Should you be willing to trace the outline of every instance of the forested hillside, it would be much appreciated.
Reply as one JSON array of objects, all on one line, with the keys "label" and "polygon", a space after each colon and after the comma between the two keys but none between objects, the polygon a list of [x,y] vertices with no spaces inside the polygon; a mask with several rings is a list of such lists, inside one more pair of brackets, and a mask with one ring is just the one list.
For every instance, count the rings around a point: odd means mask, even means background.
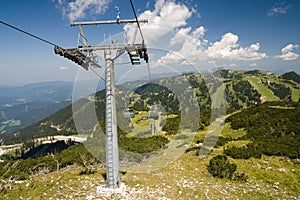
[{"label": "forested hillside", "polygon": [[[131,106],[135,112],[144,111],[148,111],[151,106],[155,104],[161,105],[167,114],[179,114],[183,111],[197,110],[195,106],[199,106],[201,113],[200,123],[195,126],[202,128],[208,125],[210,118],[211,98],[219,87],[225,87],[226,107],[228,112],[258,105],[265,101],[276,100],[291,101],[298,102],[300,93],[298,79],[299,75],[293,72],[280,75],[258,70],[248,71],[235,71],[222,69],[217,72],[221,75],[218,79],[217,76],[212,77],[219,80],[212,85],[206,83],[209,77],[191,73],[173,77],[157,79],[151,83],[140,85],[135,85],[136,89],[132,92],[130,88],[121,85],[117,87],[117,100],[118,120],[123,124],[122,113],[126,106]],[[103,90],[96,93],[92,98],[88,97],[80,100],[75,103],[75,107],[80,108],[73,113],[71,105],[40,121],[12,134],[1,134],[0,137],[6,144],[17,143],[33,138],[50,135],[70,135],[78,133],[73,120],[73,114],[79,117],[82,124],[86,124],[87,127],[94,127],[94,124],[82,115],[95,104],[96,113],[99,120],[103,119],[105,114],[105,94]],[[90,132],[92,128],[84,131]]]},{"label": "forested hillside", "polygon": [[[176,198],[180,196],[189,197],[188,193],[192,191],[196,195],[204,194],[208,189],[202,185],[212,185],[222,188],[223,194],[227,194],[229,199],[260,199],[264,198],[291,199],[299,197],[300,149],[300,120],[299,83],[294,72],[281,75],[258,70],[248,71],[234,71],[221,69],[218,73],[222,76],[203,76],[191,73],[173,77],[158,79],[146,84],[139,82],[117,86],[117,109],[120,165],[126,168],[136,165],[155,167],[155,160],[172,148],[174,152],[182,150],[181,155],[177,160],[147,175],[126,171],[122,175],[122,180],[131,187],[157,187],[158,180],[172,188],[178,188],[177,181],[186,186],[179,195],[178,191],[169,195]],[[64,173],[64,182],[60,183],[65,193],[70,193],[70,175],[68,169],[72,166],[72,177],[83,177],[87,180],[94,176],[99,183],[99,175],[105,177],[105,135],[101,134],[101,129],[105,134],[105,91],[102,90],[91,96],[84,98],[44,119],[15,133],[1,135],[2,145],[13,144],[13,151],[1,156],[0,170],[2,182],[0,189],[0,195],[12,197],[16,195],[8,186],[3,184],[15,179],[25,181],[23,185],[11,186],[22,188],[17,195],[28,195],[27,191],[40,190],[39,180],[32,181],[34,177],[42,176],[48,184],[43,184],[43,190],[58,187],[52,184],[53,177]],[[225,91],[226,104],[219,105],[227,110],[226,117],[212,116],[213,110],[218,108],[212,106],[214,97],[221,97],[219,91]],[[87,139],[83,145],[71,139],[54,141],[54,135],[75,136],[79,133]],[[154,120],[155,135],[151,133],[152,121],[149,114],[155,104],[158,109],[158,119]],[[95,108],[98,124],[92,121],[85,115]],[[132,118],[124,117],[124,111],[128,108],[132,109]],[[222,122],[220,133],[214,128],[216,122]],[[216,188],[214,199],[223,197]],[[195,115],[198,110],[200,107],[200,115]],[[198,177],[190,180],[188,177]],[[58,194],[64,197],[64,192]],[[228,186],[233,189],[228,191]]]},{"label": "forested hillside", "polygon": [[299,146],[300,142],[300,128],[299,124],[300,114],[300,104],[291,102],[267,102],[262,105],[245,110],[232,115],[226,119],[226,123],[230,123],[231,128],[235,130],[243,129],[248,133],[245,135],[235,140],[250,140],[251,142],[245,146],[240,148],[234,147],[225,149],[225,154],[235,158],[240,158],[247,159],[251,157],[256,157],[260,158],[262,154],[273,156],[285,156],[293,159],[300,158],[300,150]]}]

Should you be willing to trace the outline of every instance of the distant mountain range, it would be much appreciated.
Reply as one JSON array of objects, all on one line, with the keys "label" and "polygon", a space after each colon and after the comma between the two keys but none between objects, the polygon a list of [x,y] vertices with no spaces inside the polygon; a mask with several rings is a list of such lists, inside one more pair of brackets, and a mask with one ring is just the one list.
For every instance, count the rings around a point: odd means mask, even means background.
[{"label": "distant mountain range", "polygon": [[[71,82],[56,81],[50,82],[44,82],[29,84],[21,86],[0,86],[0,134],[14,132],[29,125],[39,121],[72,103],[72,98],[78,99],[79,98],[83,98],[99,90],[104,88],[104,82],[95,80],[82,80],[75,83]],[[77,90],[74,97],[73,94],[73,86]]]},{"label": "distant mountain range", "polygon": [[0,133],[12,132],[38,121],[48,116],[71,103],[71,100],[73,84],[74,83],[57,81],[55,82],[47,82],[30,84],[22,86],[12,87],[4,86],[0,86]]}]

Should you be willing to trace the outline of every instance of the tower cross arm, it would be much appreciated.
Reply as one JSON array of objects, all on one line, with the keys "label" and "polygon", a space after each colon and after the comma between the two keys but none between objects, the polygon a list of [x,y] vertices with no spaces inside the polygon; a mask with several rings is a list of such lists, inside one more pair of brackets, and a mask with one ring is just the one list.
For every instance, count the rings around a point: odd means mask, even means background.
[{"label": "tower cross arm", "polygon": [[[78,22],[73,22],[72,21],[71,26],[90,25],[94,25],[107,24],[113,24],[130,23],[137,23],[137,21],[138,20],[133,19],[126,19],[124,20],[112,20],[98,21],[94,21]],[[140,23],[148,23],[148,20],[146,19],[141,19],[139,20],[138,21]]]},{"label": "tower cross arm", "polygon": [[111,50],[117,50],[122,49],[127,51],[131,51],[139,49],[141,49],[146,45],[144,44],[118,44],[114,45],[110,45],[92,46],[79,46],[76,48],[71,48],[67,50],[75,51],[73,50],[88,51]]}]

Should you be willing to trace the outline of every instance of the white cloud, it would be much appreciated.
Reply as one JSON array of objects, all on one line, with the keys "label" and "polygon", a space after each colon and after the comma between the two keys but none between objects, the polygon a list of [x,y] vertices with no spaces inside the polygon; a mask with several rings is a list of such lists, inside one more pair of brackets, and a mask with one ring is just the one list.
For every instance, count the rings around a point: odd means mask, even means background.
[{"label": "white cloud", "polygon": [[260,43],[252,44],[248,47],[240,47],[238,43],[239,36],[238,38],[238,36],[231,33],[225,33],[227,34],[223,35],[221,40],[214,43],[210,45],[206,51],[207,55],[211,58],[216,59],[220,59],[220,58],[224,59],[237,60],[259,60],[267,57],[266,53],[262,53],[258,52],[260,48]]},{"label": "white cloud", "polygon": [[[183,28],[182,28],[178,30],[173,38],[171,38],[170,43],[171,46],[173,46],[177,44],[185,44],[191,42],[194,44],[196,44],[197,42],[198,47],[201,42],[200,39],[203,39],[206,29],[202,26],[199,27],[191,33],[190,33],[192,29],[191,27]],[[207,41],[203,40],[202,43],[207,43],[205,42]]]},{"label": "white cloud", "polygon": [[207,46],[208,42],[204,39],[205,27],[200,27],[191,33],[191,28],[181,28],[170,41],[171,44],[175,44],[182,43],[180,50],[176,51],[172,51],[168,53],[164,56],[159,59],[157,63],[157,67],[160,64],[171,64],[171,63],[184,65],[185,64],[192,64],[196,65],[205,60],[209,63],[213,60],[221,60],[250,61],[259,60],[268,57],[266,53],[259,53],[260,46],[258,42],[247,47],[241,47],[238,43],[238,36],[231,33],[227,33],[222,36],[221,40],[210,44]]},{"label": "white cloud", "polygon": [[237,47],[238,36],[231,33],[225,33],[227,34],[223,35],[221,40],[213,43],[206,51],[209,57],[216,58],[227,58],[229,57],[232,50],[232,49]]},{"label": "white cloud", "polygon": [[203,26],[199,26],[195,31],[193,31],[192,35],[194,36],[192,37],[199,38],[203,38],[206,31],[206,30]]},{"label": "white cloud", "polygon": [[88,12],[91,15],[100,14],[104,13],[107,9],[109,3],[113,0],[79,0],[71,1],[61,0],[57,0],[57,4],[62,7],[63,13],[63,15],[67,16],[70,21],[74,21],[81,18],[84,18]]},{"label": "white cloud", "polygon": [[[224,60],[249,61],[260,60],[268,57],[266,53],[259,52],[260,48],[260,44],[256,43],[243,47],[238,44],[239,36],[232,33],[227,33],[222,36],[221,40],[210,43],[205,39],[206,28],[202,26],[193,29],[192,27],[186,25],[188,20],[194,13],[193,9],[189,9],[188,6],[171,1],[161,0],[157,0],[153,11],[147,10],[140,15],[138,19],[148,19],[149,23],[147,24],[141,24],[146,43],[159,48],[170,48],[164,55],[160,55],[155,63],[152,63],[152,66],[158,66],[162,64],[189,64],[187,63],[196,64],[205,61],[209,63],[213,60],[219,60],[226,59]],[[125,25],[124,29],[130,42],[133,38],[135,25]],[[160,42],[166,42],[164,43],[158,43]]]},{"label": "white cloud", "polygon": [[[195,9],[197,5],[192,6],[192,1],[187,4],[178,3],[171,0],[156,0],[154,10],[146,10],[137,17],[140,19],[148,19],[148,23],[144,23],[140,24],[142,29],[146,44],[150,46],[154,46],[152,44],[160,48],[169,48],[173,51],[168,51],[163,55],[156,59],[157,63],[164,62],[186,63],[185,59],[192,63],[197,63],[201,60],[228,59],[229,60],[259,60],[267,57],[267,54],[259,52],[260,46],[259,42],[246,47],[242,47],[238,44],[239,36],[228,32],[222,36],[221,40],[210,43],[205,39],[206,27],[200,26],[194,29],[191,27],[187,27],[187,20],[193,15],[197,15]],[[59,5],[65,6],[65,15],[72,21],[85,17],[86,13],[93,14],[104,13],[111,0],[75,0],[68,2],[65,0],[56,0]],[[136,24],[126,24],[124,27],[128,41],[131,42],[135,34]],[[138,35],[136,42],[140,42],[142,38]],[[166,44],[162,44],[158,42],[163,40]],[[169,37],[166,41],[163,37]]]},{"label": "white cloud", "polygon": [[256,67],[257,65],[257,63],[253,63],[249,65],[252,67]]},{"label": "white cloud", "polygon": [[203,48],[205,45],[206,47],[207,40],[203,39],[205,31],[205,27],[201,26],[191,32],[192,28],[191,27],[185,28],[181,28],[175,35],[175,36],[170,39],[170,45],[171,47],[177,44],[181,45],[179,49],[176,51],[171,51],[164,56],[159,59],[157,63],[163,64],[161,63],[168,64],[175,63],[184,65],[195,64],[201,59],[202,60],[207,60],[207,56]]},{"label": "white cloud", "polygon": [[299,48],[299,45],[288,44],[286,47],[282,48],[281,52],[283,53],[281,54],[285,54],[298,48]]},{"label": "white cloud", "polygon": [[[178,28],[187,24],[186,20],[191,17],[192,13],[186,6],[181,4],[177,4],[173,1],[157,0],[155,5],[155,9],[153,11],[147,10],[142,13],[139,17],[139,19],[148,19],[148,24],[141,24],[141,29],[151,29],[151,31],[143,31],[144,36],[148,43],[157,39],[158,38],[163,36],[177,28]],[[128,41],[132,41],[134,34],[134,30],[137,25],[131,24],[124,25],[124,29],[127,33]]]},{"label": "white cloud", "polygon": [[[148,23],[140,24],[143,31],[143,34],[147,45],[162,48],[168,48],[172,49],[167,51],[154,60],[157,60],[156,64],[163,63],[169,63],[186,64],[188,60],[191,64],[196,64],[204,60],[208,62],[221,59],[250,61],[259,60],[268,57],[265,53],[260,53],[260,44],[256,43],[249,46],[243,47],[238,44],[239,36],[232,33],[225,33],[220,40],[210,43],[205,38],[206,28],[202,26],[195,28],[187,26],[187,20],[193,15],[197,15],[195,9],[189,5],[181,4],[171,0],[156,0],[155,6],[154,10],[146,10],[137,17],[140,19],[148,19]],[[56,0],[60,4],[66,6],[65,13],[71,21],[82,18],[88,13],[104,13],[111,0],[74,0],[66,4],[66,0]],[[128,41],[131,42],[134,36],[136,25],[134,24],[126,24],[124,27]],[[135,42],[140,42],[141,40],[140,35]],[[167,44],[158,43],[163,41]],[[165,41],[165,37],[169,37]],[[93,9],[95,7],[98,9]]]},{"label": "white cloud", "polygon": [[260,44],[258,43],[254,44],[252,44],[248,47],[240,47],[237,49],[232,50],[232,54],[229,59],[242,60],[250,61],[251,60],[260,60],[268,57],[266,53],[262,53],[258,52],[260,48]]},{"label": "white cloud", "polygon": [[191,27],[187,27],[189,28],[183,28],[179,29],[173,38],[171,38],[170,43],[171,46],[175,46],[174,45],[183,43],[189,36],[190,35],[188,35],[191,30]]},{"label": "white cloud", "polygon": [[276,55],[275,58],[279,58],[285,61],[289,61],[298,59],[299,55],[299,54],[292,52],[294,50],[299,48],[299,45],[288,44],[288,45],[281,49],[281,55]]},{"label": "white cloud", "polygon": [[267,11],[267,15],[270,16],[281,14],[286,14],[288,10],[290,7],[288,4],[287,6],[285,2],[277,2],[274,6]]},{"label": "white cloud", "polygon": [[60,66],[62,67],[59,67],[60,72],[61,71],[68,70],[69,68],[64,66]]}]

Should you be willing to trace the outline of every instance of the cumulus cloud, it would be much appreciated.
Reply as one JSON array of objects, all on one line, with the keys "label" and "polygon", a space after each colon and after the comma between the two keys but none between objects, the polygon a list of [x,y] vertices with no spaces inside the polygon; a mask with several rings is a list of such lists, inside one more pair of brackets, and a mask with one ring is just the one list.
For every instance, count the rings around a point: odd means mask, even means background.
[{"label": "cumulus cloud", "polygon": [[168,64],[175,63],[184,65],[195,64],[201,59],[202,60],[207,60],[207,56],[206,53],[203,48],[206,46],[207,42],[203,37],[206,30],[203,26],[201,26],[192,31],[191,27],[179,29],[175,35],[170,40],[170,45],[171,47],[179,43],[180,47],[177,51],[171,51],[169,52],[158,60],[158,64],[163,64],[161,63]]},{"label": "cumulus cloud", "polygon": [[214,42],[206,51],[209,57],[216,58],[226,58],[230,57],[230,56],[232,49],[238,47],[237,43],[238,39],[238,36],[231,33],[226,33],[226,34],[222,36],[221,40],[219,41]]},{"label": "cumulus cloud", "polygon": [[288,44],[288,45],[281,49],[281,55],[277,55],[274,57],[279,58],[283,60],[288,61],[299,59],[298,58],[299,56],[300,55],[291,51],[295,50],[299,48],[299,45]]},{"label": "cumulus cloud", "polygon": [[288,44],[286,47],[282,48],[281,52],[283,53],[281,54],[286,54],[293,50],[297,49],[298,47],[299,49],[299,45]]},{"label": "cumulus cloud", "polygon": [[[150,42],[156,39],[165,35],[171,31],[187,24],[186,20],[191,17],[192,14],[186,6],[182,4],[177,4],[173,1],[157,0],[155,5],[155,9],[153,11],[147,10],[142,13],[139,17],[139,19],[148,19],[149,22],[146,24],[140,24],[142,29],[148,28],[154,31],[144,31],[143,33],[147,41]],[[132,41],[134,34],[134,30],[137,25],[131,24],[124,25],[124,29],[127,33],[127,37],[129,41]]]},{"label": "cumulus cloud", "polygon": [[[245,47],[238,45],[239,36],[232,33],[227,33],[222,36],[220,40],[209,43],[210,42],[204,38],[207,31],[206,27],[200,26],[193,28],[187,25],[187,20],[193,16],[197,16],[197,14],[194,7],[175,1],[169,0],[156,0],[155,5],[153,10],[149,10],[149,3],[146,7],[146,10],[137,17],[140,19],[148,19],[148,23],[144,23],[140,24],[142,29],[146,44],[156,44],[156,47],[162,48],[167,47],[170,49],[155,59],[157,64],[162,63],[171,63],[184,64],[188,62],[195,64],[204,60],[208,62],[219,59],[251,61],[258,60],[268,57],[265,53],[259,52],[260,48],[260,43],[255,43]],[[111,0],[75,0],[68,2],[65,0],[52,0],[65,7],[64,11],[66,16],[72,21],[85,17],[86,14],[96,13],[104,13]],[[136,24],[125,24],[124,29],[128,42],[132,42],[135,35]],[[141,38],[139,34],[135,42],[140,42]],[[167,44],[158,43],[162,41]],[[164,37],[170,37],[165,40]]]},{"label": "cumulus cloud", "polygon": [[[248,47],[241,47],[237,44],[238,38],[237,36],[232,38],[232,40],[225,38],[229,35],[224,35],[221,40],[211,44],[208,46],[205,44],[208,42],[203,42],[203,39],[198,39],[194,38],[190,40],[186,40],[182,43],[182,47],[177,51],[170,51],[166,54],[158,59],[156,63],[151,66],[170,65],[174,64],[177,65],[193,65],[200,69],[203,67],[206,69],[216,66],[216,62],[241,61],[251,61],[263,59],[269,57],[264,53],[258,52],[259,48],[259,44],[253,44]],[[237,64],[231,64],[231,67],[237,67]],[[251,66],[256,66],[255,64],[251,64]]]},{"label": "cumulus cloud", "polygon": [[260,44],[258,43],[252,44],[248,47],[240,47],[238,43],[239,38],[237,35],[230,33],[225,33],[227,34],[223,35],[221,40],[214,43],[209,47],[208,48],[206,52],[209,57],[214,59],[221,58],[225,59],[242,60],[259,60],[267,57],[266,53],[262,53],[258,52],[260,48]]},{"label": "cumulus cloud", "polygon": [[[233,60],[243,60],[248,61],[259,60],[268,57],[265,53],[259,52],[260,48],[260,44],[258,42],[250,45],[251,46],[243,47],[238,44],[239,36],[231,33],[227,33],[222,36],[221,40],[210,43],[205,39],[206,28],[202,26],[194,28],[187,26],[187,20],[193,15],[194,11],[184,4],[176,3],[173,1],[157,0],[153,11],[147,10],[140,14],[139,19],[148,19],[149,23],[141,25],[146,42],[148,44],[154,43],[165,36],[171,33],[174,33],[172,37],[167,38],[169,47],[171,50],[164,55],[157,59],[156,66],[163,63],[165,64],[169,64],[173,63],[182,64],[189,62],[195,64],[202,60],[224,59]],[[131,41],[134,36],[135,25],[131,24],[124,25],[124,27],[128,40]],[[159,47],[163,47],[163,44],[158,44]]]},{"label": "cumulus cloud", "polygon": [[267,15],[270,16],[281,14],[286,14],[288,10],[290,7],[290,5],[286,5],[286,3],[284,2],[279,2],[275,3],[275,5],[267,11]]},{"label": "cumulus cloud", "polygon": [[208,45],[208,41],[204,39],[205,28],[201,26],[196,29],[195,31],[191,31],[191,27],[180,29],[170,41],[170,44],[173,45],[180,43],[182,44],[180,50],[176,51],[172,51],[163,56],[158,61],[159,64],[165,63],[164,64],[168,63],[169,64],[173,62],[178,64],[182,64],[187,63],[186,60],[193,64],[196,64],[204,60],[221,60],[219,59],[242,61],[249,61],[260,60],[268,57],[266,53],[259,52],[260,48],[260,44],[258,43],[252,44],[247,47],[241,47],[238,43],[239,37],[232,33],[227,33],[222,36],[221,40],[215,42]]},{"label": "cumulus cloud", "polygon": [[183,43],[189,36],[190,35],[188,35],[191,30],[191,27],[187,27],[189,28],[183,28],[179,29],[173,38],[171,38],[170,43],[171,46],[175,46],[174,45]]},{"label": "cumulus cloud", "polygon": [[170,42],[170,46],[173,46],[177,44],[183,44],[183,45],[190,42],[198,46],[200,45],[201,41],[201,39],[203,39],[202,41],[204,43],[208,42],[205,40],[203,38],[206,30],[203,26],[201,26],[197,28],[197,29],[192,32],[191,33],[192,27],[182,28],[178,30],[177,29],[175,36],[171,38]]},{"label": "cumulus cloud", "polygon": [[57,0],[57,4],[62,8],[64,17],[65,16],[67,16],[70,21],[74,21],[85,17],[87,13],[91,15],[100,14],[104,13],[106,11],[111,0],[79,0],[71,1],[61,0]]},{"label": "cumulus cloud", "polygon": [[195,31],[193,31],[192,35],[194,36],[192,37],[199,38],[203,38],[206,31],[206,30],[203,26],[199,26]]}]

